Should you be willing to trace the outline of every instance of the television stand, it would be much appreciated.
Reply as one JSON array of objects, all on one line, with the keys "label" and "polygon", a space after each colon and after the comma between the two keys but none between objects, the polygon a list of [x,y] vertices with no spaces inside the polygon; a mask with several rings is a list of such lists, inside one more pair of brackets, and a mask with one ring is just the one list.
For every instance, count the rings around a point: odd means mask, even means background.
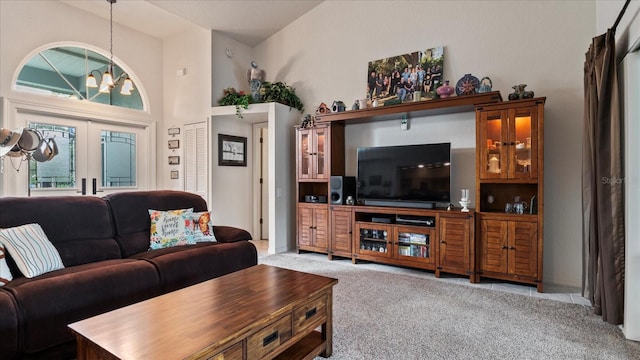
[{"label": "television stand", "polygon": [[[367,261],[434,271],[437,278],[443,272],[469,276],[471,282],[476,282],[473,271],[475,262],[473,242],[474,236],[475,212],[463,213],[457,210],[409,208],[405,207],[346,206],[334,205],[329,208],[332,213],[330,231],[333,237],[345,236],[352,240],[351,260],[355,265],[360,261]],[[341,225],[350,219],[350,223],[346,226]],[[337,218],[337,213],[346,216]],[[331,250],[328,256],[331,260]]]}]

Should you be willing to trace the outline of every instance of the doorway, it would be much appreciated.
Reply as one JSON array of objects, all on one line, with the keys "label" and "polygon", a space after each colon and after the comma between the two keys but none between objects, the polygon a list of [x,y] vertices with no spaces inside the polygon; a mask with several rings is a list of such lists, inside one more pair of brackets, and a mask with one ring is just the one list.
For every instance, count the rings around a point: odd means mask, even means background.
[{"label": "doorway", "polygon": [[16,122],[22,126],[35,129],[47,138],[53,138],[59,151],[58,155],[51,160],[44,162],[14,158],[8,159],[9,167],[15,169],[17,173],[15,187],[10,193],[20,194],[24,188],[29,196],[78,195],[103,196],[113,192],[145,189],[149,187],[149,171],[147,163],[140,161],[142,154],[148,147],[149,138],[148,127],[140,125],[122,125],[92,120],[75,118],[53,113],[41,113],[17,112]]}]

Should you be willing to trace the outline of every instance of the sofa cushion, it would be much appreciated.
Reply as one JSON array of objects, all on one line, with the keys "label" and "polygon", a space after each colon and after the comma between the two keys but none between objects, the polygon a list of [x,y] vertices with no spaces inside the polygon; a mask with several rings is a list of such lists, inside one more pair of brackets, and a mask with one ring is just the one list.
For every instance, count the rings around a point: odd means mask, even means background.
[{"label": "sofa cushion", "polygon": [[18,333],[18,314],[13,297],[7,291],[0,290],[0,354],[3,359],[11,359],[16,357],[18,353],[19,336]]},{"label": "sofa cushion", "polygon": [[70,323],[153,297],[160,294],[160,283],[157,271],[149,262],[130,259],[116,259],[75,266],[47,273],[31,279],[22,277],[7,284],[3,289],[12,293],[15,298],[22,319],[27,319],[22,328],[24,352],[34,353],[74,339],[67,327]]},{"label": "sofa cushion", "polygon": [[7,283],[12,280],[13,277],[11,272],[10,271],[6,261],[6,251],[4,247],[0,243],[0,286],[4,286]]},{"label": "sofa cushion", "polygon": [[193,208],[188,209],[179,209],[163,211],[154,209],[149,209],[150,223],[150,245],[149,250],[191,244],[196,242],[188,235],[191,225],[191,219],[193,212]]},{"label": "sofa cushion", "polygon": [[195,212],[207,211],[207,205],[203,198],[198,195],[186,192],[167,190],[124,192],[106,195],[104,198],[111,208],[115,229],[115,238],[120,245],[123,257],[128,257],[134,254],[149,250],[150,226],[149,209],[166,210],[189,208],[193,208]]},{"label": "sofa cushion", "polygon": [[239,270],[252,266],[257,264],[257,252],[255,247],[250,241],[241,241],[232,243],[223,243],[203,242],[191,245],[147,251],[134,255],[136,259],[144,259],[155,265],[159,273],[163,292],[169,292]]},{"label": "sofa cushion", "polygon": [[217,242],[214,232],[213,223],[212,224],[211,214],[208,210],[203,212],[192,213],[189,215],[187,215],[188,219],[187,230],[187,236],[190,241],[194,243],[201,242]]},{"label": "sofa cushion", "polygon": [[109,259],[121,258],[120,248],[114,238],[112,221],[108,205],[104,200],[94,197],[62,196],[53,196],[49,197],[0,197],[0,228],[14,227],[31,223],[38,223],[58,251],[65,266],[71,266]]},{"label": "sofa cushion", "polygon": [[31,278],[47,272],[62,269],[64,266],[57,250],[49,240],[39,224],[28,224],[21,226],[0,230],[0,241],[11,255],[17,266],[24,276]]}]

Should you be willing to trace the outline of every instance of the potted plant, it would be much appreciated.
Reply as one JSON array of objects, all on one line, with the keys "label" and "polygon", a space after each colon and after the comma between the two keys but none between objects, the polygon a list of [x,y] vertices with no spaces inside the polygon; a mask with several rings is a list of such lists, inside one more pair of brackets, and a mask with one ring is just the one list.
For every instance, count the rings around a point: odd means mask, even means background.
[{"label": "potted plant", "polygon": [[241,108],[248,109],[249,104],[253,103],[253,100],[250,94],[246,94],[242,91],[238,92],[234,87],[228,87],[223,92],[223,96],[218,102],[219,105],[224,106],[231,105],[235,105],[236,109],[236,114],[239,118],[243,118],[241,112]]},{"label": "potted plant", "polygon": [[[304,109],[304,107],[300,99],[295,93],[295,89],[282,82],[276,82],[274,83],[266,81],[262,83],[260,88],[261,102],[277,102],[296,109],[302,113]],[[236,105],[236,114],[239,118],[243,118],[241,112],[241,108],[248,109],[249,104],[255,103],[252,96],[241,91],[237,92],[235,88],[229,87],[223,91],[223,96],[217,103],[222,106],[231,105]]]},{"label": "potted plant", "polygon": [[303,113],[304,107],[300,99],[295,93],[295,89],[282,82],[276,82],[274,83],[266,81],[262,83],[260,91],[263,102],[277,102],[294,108]]}]

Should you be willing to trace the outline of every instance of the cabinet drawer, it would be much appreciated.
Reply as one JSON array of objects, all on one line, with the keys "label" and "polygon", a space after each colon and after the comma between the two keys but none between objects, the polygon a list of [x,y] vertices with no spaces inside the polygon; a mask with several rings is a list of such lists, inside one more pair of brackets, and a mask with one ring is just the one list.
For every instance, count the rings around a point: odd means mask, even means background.
[{"label": "cabinet drawer", "polygon": [[243,346],[242,342],[238,342],[240,343],[235,344],[221,352],[209,357],[206,357],[207,360],[243,360]]},{"label": "cabinet drawer", "polygon": [[324,294],[321,296],[313,299],[295,308],[293,313],[294,319],[294,334],[297,334],[311,326],[316,327],[326,321],[326,295]]},{"label": "cabinet drawer", "polygon": [[275,321],[261,330],[247,338],[247,359],[262,359],[269,353],[275,350],[292,337],[292,330],[291,325],[292,321],[291,314],[288,314],[283,317]]}]

